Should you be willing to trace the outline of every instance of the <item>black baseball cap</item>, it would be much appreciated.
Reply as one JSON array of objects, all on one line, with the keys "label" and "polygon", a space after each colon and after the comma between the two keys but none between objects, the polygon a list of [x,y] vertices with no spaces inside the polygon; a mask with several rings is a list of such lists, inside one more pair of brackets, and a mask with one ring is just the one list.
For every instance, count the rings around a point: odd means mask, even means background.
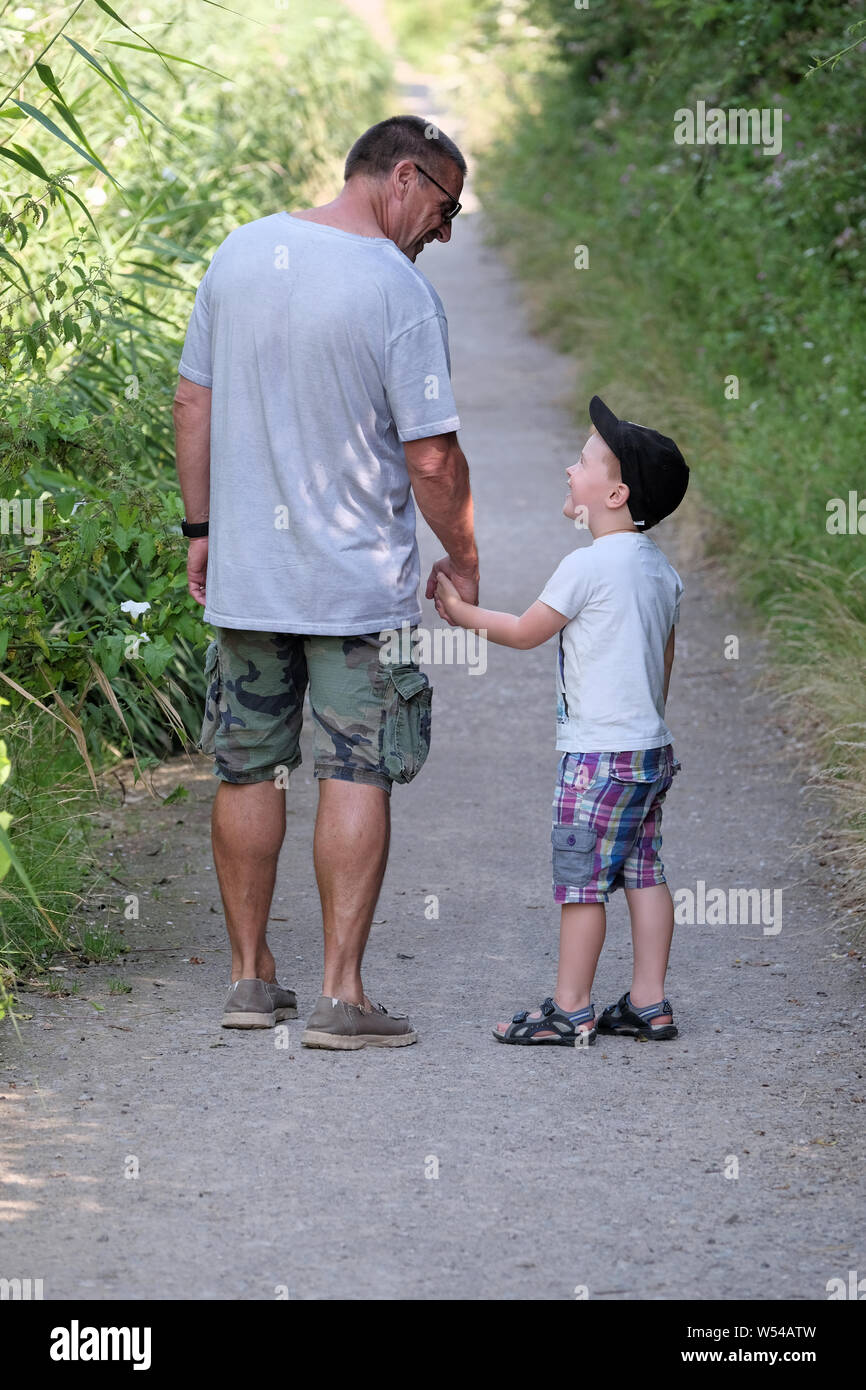
[{"label": "black baseball cap", "polygon": [[629,487],[628,507],[635,525],[647,530],[677,509],[682,501],[688,486],[689,469],[678,447],[672,439],[650,428],[618,418],[597,395],[592,397],[589,407],[590,419],[601,437],[619,460],[623,482]]}]

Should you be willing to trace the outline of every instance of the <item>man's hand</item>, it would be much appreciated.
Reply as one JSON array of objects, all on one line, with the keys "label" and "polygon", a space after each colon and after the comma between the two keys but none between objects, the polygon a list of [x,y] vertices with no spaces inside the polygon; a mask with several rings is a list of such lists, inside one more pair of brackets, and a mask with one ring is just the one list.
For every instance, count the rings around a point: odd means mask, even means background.
[{"label": "man's hand", "polygon": [[479,586],[479,576],[477,571],[468,572],[457,568],[448,556],[434,563],[427,581],[425,595],[427,599],[434,599],[437,613],[452,625],[451,621],[437,593],[437,585],[440,574],[444,574],[451,582],[455,589],[458,597],[472,604],[478,604]]},{"label": "man's hand", "polygon": [[208,553],[208,537],[190,539],[188,544],[187,565],[188,589],[191,596],[200,604],[204,606],[206,602],[206,594],[205,590]]}]

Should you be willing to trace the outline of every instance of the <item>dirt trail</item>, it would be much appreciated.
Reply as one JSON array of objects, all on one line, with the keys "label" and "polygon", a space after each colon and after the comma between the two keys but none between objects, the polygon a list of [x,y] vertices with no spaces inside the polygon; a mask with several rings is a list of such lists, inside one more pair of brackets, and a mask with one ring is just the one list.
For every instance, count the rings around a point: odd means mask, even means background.
[{"label": "dirt trail", "polygon": [[[122,962],[77,973],[81,994],[62,1001],[24,994],[23,1046],[3,1030],[0,1081],[5,1157],[2,1275],[43,1278],[46,1298],[232,1299],[347,1298],[571,1299],[583,1285],[591,1298],[825,1299],[827,1280],[864,1269],[862,1148],[864,1023],[862,966],[828,922],[826,873],[808,856],[785,862],[801,830],[808,750],[785,739],[757,687],[762,662],[746,621],[691,563],[676,519],[653,533],[678,565],[687,586],[668,713],[683,767],[665,807],[665,863],[672,888],[782,889],[782,931],[768,936],[761,924],[685,924],[676,931],[668,986],[682,1038],[658,1048],[615,1038],[590,1050],[502,1048],[489,1037],[491,1023],[551,992],[558,922],[549,887],[549,815],[554,773],[554,644],[528,654],[490,647],[484,675],[445,665],[429,669],[435,687],[433,751],[417,783],[393,792],[394,846],[366,962],[371,997],[410,1010],[422,1040],[410,1049],[339,1054],[301,1049],[300,1032],[320,989],[320,928],[310,849],[315,800],[309,726],[288,795],[289,823],[270,930],[281,979],[298,990],[302,1017],[281,1036],[219,1029],[229,961],[209,844],[210,760],[176,760],[155,779],[163,792],[182,780],[190,799],[164,807],[138,795],[106,811],[116,895],[138,893],[141,917],[124,928],[133,950]],[[564,467],[580,450],[567,402],[593,393],[576,365],[529,335],[517,288],[483,238],[483,214],[470,210],[457,221],[451,246],[430,246],[418,262],[442,293],[449,319],[461,438],[473,471],[485,603],[522,612],[575,539],[561,515]],[[595,995],[602,1005],[629,984],[626,904],[615,895]],[[436,105],[419,85],[404,98],[436,120]],[[724,660],[724,637],[741,635],[740,660]],[[424,565],[440,551],[423,526]],[[110,979],[131,983],[129,996],[107,993]]]}]

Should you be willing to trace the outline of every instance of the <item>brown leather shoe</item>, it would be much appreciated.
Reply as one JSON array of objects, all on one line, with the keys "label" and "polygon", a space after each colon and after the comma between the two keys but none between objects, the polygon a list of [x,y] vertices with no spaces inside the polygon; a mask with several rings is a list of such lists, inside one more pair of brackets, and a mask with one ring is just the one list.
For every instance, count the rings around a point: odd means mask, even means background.
[{"label": "brown leather shoe", "polygon": [[233,983],[228,993],[220,1026],[228,1028],[273,1028],[277,1022],[297,1017],[297,1000],[294,991],[282,988],[276,981],[268,982],[258,979],[251,978],[239,980]]},{"label": "brown leather shoe", "polygon": [[412,1027],[407,1016],[392,1015],[381,1005],[373,1005],[368,1009],[350,1002],[322,995],[308,1021],[301,1040],[303,1046],[339,1050],[355,1050],[366,1046],[387,1047],[405,1046],[416,1042],[418,1036]]}]

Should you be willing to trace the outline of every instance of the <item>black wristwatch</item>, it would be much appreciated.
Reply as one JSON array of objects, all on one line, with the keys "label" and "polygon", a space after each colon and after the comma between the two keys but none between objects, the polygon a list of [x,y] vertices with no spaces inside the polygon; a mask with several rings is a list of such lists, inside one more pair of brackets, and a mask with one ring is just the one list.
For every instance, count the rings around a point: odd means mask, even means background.
[{"label": "black wristwatch", "polygon": [[180,523],[183,535],[188,538],[199,538],[208,536],[209,526],[209,521],[197,523],[188,523],[184,517]]}]

